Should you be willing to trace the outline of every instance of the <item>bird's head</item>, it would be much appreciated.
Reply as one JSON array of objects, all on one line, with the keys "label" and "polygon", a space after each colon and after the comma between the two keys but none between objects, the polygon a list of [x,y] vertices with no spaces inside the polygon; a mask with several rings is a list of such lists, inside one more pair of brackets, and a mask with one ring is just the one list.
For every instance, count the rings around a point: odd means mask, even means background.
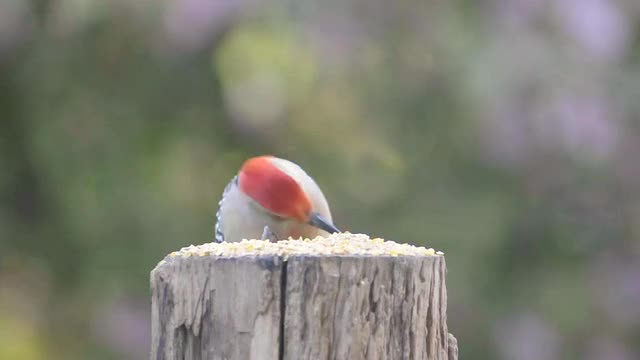
[{"label": "bird's head", "polygon": [[307,175],[302,171],[296,171],[289,166],[296,166],[288,161],[269,156],[261,156],[247,159],[240,169],[238,182],[240,190],[269,212],[279,217],[305,223],[331,233],[340,232],[328,219],[324,219],[314,208],[309,195],[301,184],[305,181],[313,181],[306,179]]}]

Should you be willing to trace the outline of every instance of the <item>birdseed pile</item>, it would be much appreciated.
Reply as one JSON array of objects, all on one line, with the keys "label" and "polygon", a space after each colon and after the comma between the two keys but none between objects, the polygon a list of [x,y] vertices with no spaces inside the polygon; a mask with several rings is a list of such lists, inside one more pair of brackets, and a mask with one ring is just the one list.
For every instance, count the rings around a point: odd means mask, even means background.
[{"label": "birdseed pile", "polygon": [[406,244],[397,243],[393,241],[386,241],[380,238],[371,238],[364,234],[353,234],[346,232],[345,233],[333,234],[328,237],[317,237],[313,239],[291,239],[272,242],[265,240],[243,240],[239,242],[208,243],[196,246],[192,245],[170,254],[169,257],[210,256],[217,256],[226,257],[271,255],[282,256],[286,259],[289,255],[353,255],[376,256],[427,256],[444,255],[444,253],[433,249]]}]

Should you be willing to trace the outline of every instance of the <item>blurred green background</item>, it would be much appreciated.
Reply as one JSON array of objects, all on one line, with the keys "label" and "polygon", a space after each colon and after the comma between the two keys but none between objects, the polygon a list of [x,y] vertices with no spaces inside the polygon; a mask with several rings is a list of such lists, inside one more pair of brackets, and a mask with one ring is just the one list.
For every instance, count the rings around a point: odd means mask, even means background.
[{"label": "blurred green background", "polygon": [[640,3],[634,0],[423,0],[271,1],[245,0],[0,0],[0,359],[147,359],[150,339],[149,272],[164,255],[183,246],[212,241],[216,206],[224,186],[247,157],[267,153],[294,160],[315,177],[329,199],[338,228],[433,247],[447,252],[450,328],[460,342],[461,359],[639,359],[640,350]]}]

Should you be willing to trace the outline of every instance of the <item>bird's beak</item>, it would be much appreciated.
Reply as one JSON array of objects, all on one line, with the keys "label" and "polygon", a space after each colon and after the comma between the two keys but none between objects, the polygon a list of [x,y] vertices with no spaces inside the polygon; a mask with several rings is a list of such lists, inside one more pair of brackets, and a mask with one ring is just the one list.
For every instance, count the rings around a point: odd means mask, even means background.
[{"label": "bird's beak", "polygon": [[310,219],[308,223],[313,226],[323,230],[331,234],[332,233],[340,233],[340,230],[335,227],[334,225],[327,221],[317,213],[315,212],[311,214]]}]

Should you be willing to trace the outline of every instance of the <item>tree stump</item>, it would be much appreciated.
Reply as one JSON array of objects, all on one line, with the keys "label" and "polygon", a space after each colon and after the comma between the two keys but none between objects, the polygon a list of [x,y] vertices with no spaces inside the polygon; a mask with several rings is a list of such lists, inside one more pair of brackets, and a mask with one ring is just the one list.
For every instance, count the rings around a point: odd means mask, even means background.
[{"label": "tree stump", "polygon": [[[168,256],[151,272],[152,306],[152,342],[151,359],[291,359],[398,359],[457,360],[457,341],[447,330],[446,313],[447,298],[445,279],[446,271],[445,258],[441,255],[412,255],[381,251],[330,254],[335,250],[322,254],[299,252],[266,254],[251,247],[252,251],[236,250],[233,254],[193,248],[175,256]],[[219,244],[207,244],[212,249]]]}]

